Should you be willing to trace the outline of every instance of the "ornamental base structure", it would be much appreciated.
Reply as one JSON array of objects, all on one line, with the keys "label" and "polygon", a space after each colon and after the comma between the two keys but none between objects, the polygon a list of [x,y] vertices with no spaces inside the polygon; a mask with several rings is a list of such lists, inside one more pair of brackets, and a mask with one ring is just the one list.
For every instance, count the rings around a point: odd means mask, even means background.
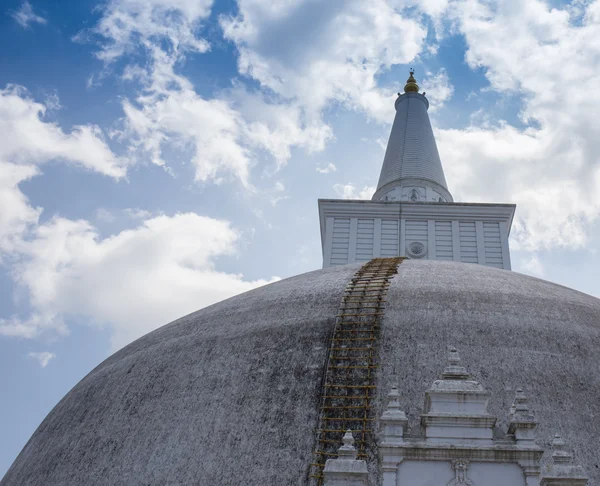
[{"label": "ornamental base structure", "polygon": [[457,351],[451,347],[449,365],[425,394],[424,412],[421,416],[421,423],[424,433],[417,436],[407,434],[407,417],[401,407],[401,393],[394,387],[389,394],[389,404],[380,419],[379,454],[383,486],[456,486],[460,485],[481,486],[538,486],[542,485],[583,486],[589,483],[582,469],[575,465],[561,438],[556,436],[553,442],[553,450],[548,460],[542,462],[544,450],[535,443],[537,422],[522,390],[518,389],[509,413],[509,428],[502,439],[495,438],[494,429],[497,419],[486,411],[491,394],[472,378],[461,364]]}]

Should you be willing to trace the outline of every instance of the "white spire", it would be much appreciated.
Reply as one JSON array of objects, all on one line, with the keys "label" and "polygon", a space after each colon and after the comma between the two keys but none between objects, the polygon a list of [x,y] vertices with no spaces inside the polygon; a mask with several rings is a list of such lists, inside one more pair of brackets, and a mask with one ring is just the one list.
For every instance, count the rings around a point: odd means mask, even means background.
[{"label": "white spire", "polygon": [[400,94],[395,104],[396,114],[384,159],[378,186],[372,200],[388,200],[452,202],[452,197],[447,188],[445,177],[427,111],[429,106],[428,100],[420,92],[411,70],[404,94]]}]

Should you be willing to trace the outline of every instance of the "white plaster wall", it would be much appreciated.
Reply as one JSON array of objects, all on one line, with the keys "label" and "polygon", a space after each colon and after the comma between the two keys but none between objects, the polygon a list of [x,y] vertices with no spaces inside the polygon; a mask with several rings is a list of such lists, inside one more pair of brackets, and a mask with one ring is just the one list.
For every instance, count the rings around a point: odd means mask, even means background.
[{"label": "white plaster wall", "polygon": [[481,463],[473,462],[469,465],[468,476],[473,482],[475,486],[526,486],[525,477],[523,471],[517,464],[509,464]]},{"label": "white plaster wall", "polygon": [[399,255],[399,221],[390,219],[382,219],[381,247],[380,254],[381,252],[381,257],[391,257]]},{"label": "white plaster wall", "polygon": [[[407,248],[412,242],[420,242],[424,244],[427,249],[428,245],[428,222],[425,220],[406,220],[405,225],[405,243]],[[428,247],[426,255],[427,253],[427,256],[430,252]]]},{"label": "white plaster wall", "polygon": [[502,252],[502,246],[500,228],[499,222],[483,222],[483,233],[485,253],[485,264],[492,267],[503,268],[504,264]]},{"label": "white plaster wall", "polygon": [[436,260],[444,260],[453,261],[452,229],[452,221],[435,221],[435,234],[436,256]]},{"label": "white plaster wall", "polygon": [[[400,206],[357,203],[352,201],[346,202],[331,201],[335,205],[349,205],[341,212],[337,207],[334,214],[321,213],[322,235],[324,267],[344,265],[351,263],[366,262],[373,258],[380,257],[406,256],[413,257],[407,250],[412,242],[421,242],[427,249],[423,259],[455,261],[480,264],[497,268],[510,269],[510,258],[508,244],[508,225],[502,221],[485,221],[475,215],[472,219],[467,215],[449,218],[445,207],[432,207],[430,211],[422,217],[404,217],[405,213],[418,211],[419,206],[410,206],[400,211]],[[471,208],[457,205],[449,207],[466,212]],[[485,209],[492,212],[495,208]]]},{"label": "white plaster wall", "polygon": [[[394,485],[384,483],[384,486],[447,486],[455,477],[455,473],[452,469],[450,462],[426,461],[403,461],[399,466],[396,477],[396,481]],[[473,482],[474,486],[526,486],[523,470],[516,464],[477,463],[473,462],[468,466],[467,477]]]},{"label": "white plaster wall", "polygon": [[333,225],[332,244],[330,266],[340,265],[344,265],[348,263],[350,236],[350,226],[351,222],[350,218],[334,218]]},{"label": "white plaster wall", "polygon": [[460,261],[467,263],[479,263],[478,258],[477,246],[476,227],[475,222],[463,221],[459,221],[460,256]]},{"label": "white plaster wall", "polygon": [[365,262],[371,260],[374,256],[374,238],[375,220],[372,218],[368,219],[358,219],[357,222],[356,256],[356,262]]},{"label": "white plaster wall", "polygon": [[383,486],[446,486],[455,476],[449,462],[435,462],[405,461],[400,464],[396,477],[396,485],[390,485],[386,484]]}]

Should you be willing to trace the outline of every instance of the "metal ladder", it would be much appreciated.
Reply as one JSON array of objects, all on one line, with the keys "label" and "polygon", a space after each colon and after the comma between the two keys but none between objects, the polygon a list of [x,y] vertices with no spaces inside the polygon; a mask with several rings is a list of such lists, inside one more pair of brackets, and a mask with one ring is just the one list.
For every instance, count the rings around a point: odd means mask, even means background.
[{"label": "metal ladder", "polygon": [[311,485],[321,486],[324,480],[323,469],[327,459],[337,457],[337,451],[342,442],[342,437],[348,429],[352,430],[359,459],[368,459],[368,445],[372,443],[373,402],[375,397],[375,375],[378,364],[378,342],[380,322],[384,312],[385,299],[391,278],[397,273],[397,268],[404,258],[376,258],[363,265],[348,283],[341,301],[331,337],[322,391],[320,413],[316,433],[315,446],[309,472],[309,481]]}]

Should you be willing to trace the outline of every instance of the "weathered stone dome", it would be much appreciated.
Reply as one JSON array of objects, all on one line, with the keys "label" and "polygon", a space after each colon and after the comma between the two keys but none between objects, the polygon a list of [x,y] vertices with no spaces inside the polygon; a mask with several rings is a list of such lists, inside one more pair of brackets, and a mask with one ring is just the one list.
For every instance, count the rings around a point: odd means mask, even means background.
[{"label": "weathered stone dome", "polygon": [[[2,481],[1,485],[201,485],[305,485],[318,415],[320,389],[329,337],[344,288],[360,265],[350,265],[307,273],[242,294],[186,316],[145,336],[105,360],[69,392],[40,425]],[[401,264],[391,283],[380,336],[381,365],[377,378],[377,394],[384,398],[392,382],[397,384],[412,428],[416,428],[423,405],[423,394],[444,367],[447,345],[456,345],[471,375],[491,391],[490,413],[506,418],[517,387],[523,387],[540,423],[537,435],[544,446],[559,431],[583,465],[593,485],[600,485],[600,300],[561,286],[512,272],[468,264],[409,260]],[[506,421],[497,427],[506,430]]]}]

